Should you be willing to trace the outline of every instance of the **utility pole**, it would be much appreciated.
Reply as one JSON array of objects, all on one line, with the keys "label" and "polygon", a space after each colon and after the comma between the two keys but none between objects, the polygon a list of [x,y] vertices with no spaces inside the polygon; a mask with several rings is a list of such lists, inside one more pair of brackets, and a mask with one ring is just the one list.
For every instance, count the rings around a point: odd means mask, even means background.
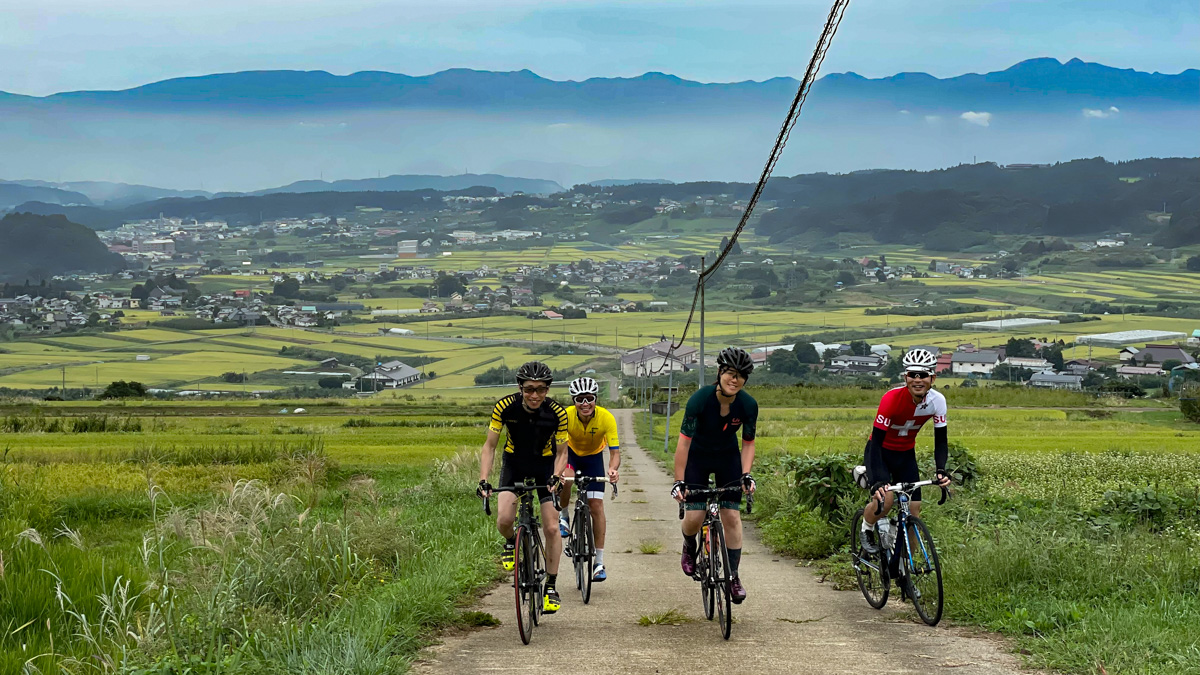
[{"label": "utility pole", "polygon": [[670,453],[669,442],[671,422],[671,416],[672,410],[671,406],[673,389],[673,368],[669,368],[667,402],[665,421],[664,448],[664,453]]},{"label": "utility pole", "polygon": [[703,282],[705,267],[705,257],[702,255],[702,262],[700,272],[700,315],[699,338],[699,356],[698,379],[698,387],[702,388],[705,383],[705,287]]}]

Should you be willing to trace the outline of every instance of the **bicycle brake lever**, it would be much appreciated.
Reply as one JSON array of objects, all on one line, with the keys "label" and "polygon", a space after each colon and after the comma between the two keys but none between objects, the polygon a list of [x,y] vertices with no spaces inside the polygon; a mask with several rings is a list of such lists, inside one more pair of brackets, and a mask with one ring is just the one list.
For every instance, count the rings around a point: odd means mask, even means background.
[{"label": "bicycle brake lever", "polygon": [[489,498],[480,496],[483,499],[485,514],[491,516],[490,500]]},{"label": "bicycle brake lever", "polygon": [[679,519],[682,520],[684,519],[685,511],[684,505],[683,503],[679,503],[678,510],[679,508]]},{"label": "bicycle brake lever", "polygon": [[943,486],[939,486],[941,490],[941,497],[937,505],[942,505],[947,501],[949,494],[949,490]]}]

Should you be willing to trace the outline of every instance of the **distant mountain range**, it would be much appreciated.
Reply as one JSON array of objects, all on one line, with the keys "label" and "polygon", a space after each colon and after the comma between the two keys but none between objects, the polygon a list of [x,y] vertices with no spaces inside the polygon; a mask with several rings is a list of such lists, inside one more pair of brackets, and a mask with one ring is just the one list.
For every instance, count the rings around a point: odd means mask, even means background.
[{"label": "distant mountain range", "polygon": [[247,193],[253,195],[284,193],[329,192],[403,191],[430,189],[444,191],[461,190],[478,186],[491,187],[502,193],[524,192],[528,194],[549,194],[563,191],[564,187],[553,181],[510,177],[494,174],[464,174],[455,176],[417,175],[396,175],[378,178],[342,180],[330,182],[319,180],[298,181],[284,186]]},{"label": "distant mountain range", "polygon": [[[252,71],[170,79],[126,90],[65,92],[43,97],[0,95],[0,104],[60,108],[88,107],[130,111],[219,111],[387,109],[576,111],[591,114],[642,114],[659,110],[739,108],[783,101],[793,96],[799,81],[789,77],[731,83],[701,83],[654,71],[635,78],[594,78],[581,81],[553,81],[527,70],[504,72],[452,69],[425,76],[366,71],[340,77],[324,71]],[[872,79],[851,72],[824,76],[813,88],[814,99],[888,102],[906,109],[930,110],[971,106],[975,109],[994,110],[1030,107],[1042,110],[1088,104],[1119,105],[1133,101],[1152,106],[1195,106],[1200,103],[1200,70],[1190,69],[1178,74],[1147,73],[1073,59],[1064,64],[1053,58],[1028,59],[1002,71],[941,79],[919,72]]]},{"label": "distant mountain range", "polygon": [[493,188],[500,193],[550,194],[563,191],[564,187],[553,181],[512,177],[493,174],[464,174],[455,176],[417,175],[397,175],[379,178],[335,181],[312,180],[300,181],[288,185],[246,193],[226,192],[214,194],[200,190],[173,190],[149,186],[99,181],[81,181],[60,183],[32,180],[0,181],[0,211],[15,208],[25,203],[36,202],[49,205],[78,206],[97,206],[112,210],[161,199],[176,198],[217,198],[288,193],[335,192],[386,192],[424,190],[453,191],[477,187]]},{"label": "distant mountain range", "polygon": [[[467,181],[506,191],[547,192],[558,186],[643,175],[676,182],[711,179],[737,181],[756,178],[799,83],[790,77],[731,83],[700,83],[661,73],[557,82],[527,71],[493,72],[456,69],[421,77],[370,71],[341,76],[321,71],[257,71],[172,79],[120,91],[66,92],[40,98],[0,93],[0,176],[44,179],[61,174],[110,180],[128,185],[22,182],[25,187],[55,187],[87,196],[94,204],[126,204],[149,198],[201,196],[220,191],[451,189],[466,183],[438,176],[469,166],[481,172]],[[840,72],[822,77],[815,85],[776,173],[845,172],[869,168],[930,169],[986,160],[1002,163],[1045,163],[1099,155],[1111,159],[1200,155],[1200,69],[1173,74],[1149,73],[1086,62],[1037,57],[996,72],[939,78],[923,73],[902,73],[878,79]],[[314,176],[378,176],[404,176],[329,183],[309,181]],[[538,186],[488,178],[489,174],[540,180]],[[47,194],[40,202],[76,203],[77,196]]]}]

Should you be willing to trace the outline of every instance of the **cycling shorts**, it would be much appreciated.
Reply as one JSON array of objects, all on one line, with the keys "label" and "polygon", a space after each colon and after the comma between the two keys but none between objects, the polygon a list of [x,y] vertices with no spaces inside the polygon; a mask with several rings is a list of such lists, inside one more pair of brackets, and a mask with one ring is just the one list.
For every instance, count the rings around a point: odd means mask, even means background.
[{"label": "cycling shorts", "polygon": [[538,457],[526,459],[518,459],[509,455],[505,455],[502,464],[499,479],[499,487],[510,487],[524,483],[526,479],[532,479],[536,485],[544,486],[537,489],[538,503],[547,503],[552,499],[552,495],[545,486],[553,473],[553,457]]},{"label": "cycling shorts", "polygon": [[[715,487],[721,487],[738,482],[738,487],[721,495],[720,504],[721,509],[739,509],[742,499],[740,484],[742,473],[741,457],[739,452],[714,452],[716,453],[690,454],[685,469],[684,481],[689,488],[707,488],[710,474],[715,476]],[[689,499],[685,504],[686,510],[705,510],[706,500],[693,501]]]},{"label": "cycling shorts", "polygon": [[[915,449],[897,451],[885,449],[881,450],[884,463],[890,475],[889,483],[916,482],[920,480],[920,473]],[[911,496],[911,500],[917,502],[921,501],[921,489],[917,488]]]},{"label": "cycling shorts", "polygon": [[[607,474],[603,459],[603,452],[587,455],[576,455],[574,451],[568,449],[568,463],[566,475],[573,475],[577,470],[584,475],[595,478],[604,478]],[[587,498],[600,500],[604,498],[606,483],[589,483],[586,494]]]}]

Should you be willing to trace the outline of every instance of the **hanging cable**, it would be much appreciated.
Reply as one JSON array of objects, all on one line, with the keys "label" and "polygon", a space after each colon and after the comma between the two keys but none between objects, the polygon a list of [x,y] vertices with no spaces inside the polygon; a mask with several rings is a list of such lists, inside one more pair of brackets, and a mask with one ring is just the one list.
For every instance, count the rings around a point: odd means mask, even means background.
[{"label": "hanging cable", "polygon": [[815,49],[791,106],[778,134],[773,148],[740,221],[725,246],[712,264],[700,270],[689,315],[678,342],[672,342],[663,366],[674,351],[684,343],[693,320],[704,283],[721,265],[734,246],[738,237],[747,224],[797,122],[801,111],[843,17],[850,0],[835,0],[830,11]]}]

